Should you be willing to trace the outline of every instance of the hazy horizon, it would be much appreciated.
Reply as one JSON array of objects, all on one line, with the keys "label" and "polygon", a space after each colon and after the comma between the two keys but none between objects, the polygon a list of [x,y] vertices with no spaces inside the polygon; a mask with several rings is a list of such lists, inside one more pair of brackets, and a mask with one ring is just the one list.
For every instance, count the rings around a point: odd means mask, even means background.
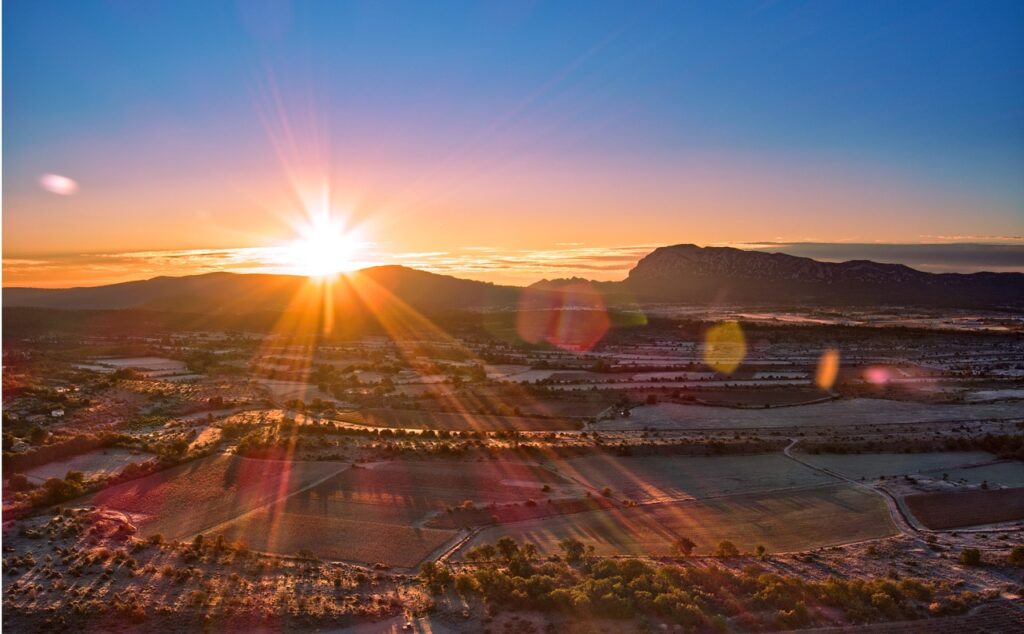
[{"label": "hazy horizon", "polygon": [[[4,287],[65,288],[75,286],[94,286],[146,279],[165,275],[178,276],[220,272],[305,275],[286,262],[279,261],[280,249],[202,249],[174,252],[141,252],[118,254],[85,254],[55,258],[5,259]],[[620,281],[644,255],[664,244],[597,249],[568,244],[547,251],[498,252],[494,249],[473,247],[451,252],[400,254],[376,253],[380,260],[357,262],[350,270],[386,265],[400,265],[461,278],[517,286],[525,286],[544,279],[579,277],[594,281]],[[1024,272],[1024,244],[1020,238],[1006,238],[1000,243],[974,243],[968,242],[901,244],[826,243],[812,242],[782,243],[770,242],[699,246],[725,246],[756,251],[781,253],[828,262],[863,260],[899,264],[930,273]],[[75,283],[84,277],[96,283]]]}]

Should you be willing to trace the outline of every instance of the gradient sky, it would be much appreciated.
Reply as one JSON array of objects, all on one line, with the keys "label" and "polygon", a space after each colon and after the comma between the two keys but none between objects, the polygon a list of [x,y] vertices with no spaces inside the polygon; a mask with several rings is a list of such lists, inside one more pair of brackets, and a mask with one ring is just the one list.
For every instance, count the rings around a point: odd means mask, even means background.
[{"label": "gradient sky", "polygon": [[[173,2],[8,0],[3,3],[3,213],[4,284],[86,284],[219,268],[246,270],[280,264],[276,248],[290,241],[310,210],[323,206],[358,232],[358,263],[404,262],[483,279],[527,281],[539,271],[509,271],[515,262],[564,258],[558,273],[613,279],[648,246],[675,243],[809,242],[818,243],[1019,242],[1024,234],[1024,2],[817,1],[813,2],[545,2],[495,3],[184,1]],[[74,178],[79,188],[71,195],[53,194],[38,183],[48,172]],[[476,253],[492,265],[473,267]]]}]

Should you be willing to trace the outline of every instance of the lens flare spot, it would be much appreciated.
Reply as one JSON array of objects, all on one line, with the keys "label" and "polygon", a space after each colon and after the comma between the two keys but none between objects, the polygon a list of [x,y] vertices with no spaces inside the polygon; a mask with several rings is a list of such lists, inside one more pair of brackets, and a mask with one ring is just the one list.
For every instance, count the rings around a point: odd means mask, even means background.
[{"label": "lens flare spot", "polygon": [[65,176],[49,173],[42,175],[39,179],[39,183],[42,188],[52,193],[65,196],[74,195],[78,190],[78,183],[72,179]]},{"label": "lens flare spot", "polygon": [[728,321],[713,326],[706,332],[705,337],[703,355],[705,363],[718,372],[725,374],[731,374],[738,368],[746,356],[747,350],[745,335],[739,323],[735,321]]},{"label": "lens flare spot", "polygon": [[815,379],[815,383],[821,390],[830,390],[834,384],[838,374],[840,357],[838,349],[826,349],[822,354],[818,363]]},{"label": "lens flare spot", "polygon": [[886,385],[891,379],[890,373],[886,368],[874,366],[866,369],[864,373],[864,379],[869,383],[876,385]]},{"label": "lens flare spot", "polygon": [[609,328],[611,323],[603,299],[598,291],[590,283],[582,282],[559,285],[549,285],[530,287],[524,290],[521,296],[516,317],[516,332],[522,340],[532,344],[546,342],[566,350],[581,351],[589,350],[601,340]]}]

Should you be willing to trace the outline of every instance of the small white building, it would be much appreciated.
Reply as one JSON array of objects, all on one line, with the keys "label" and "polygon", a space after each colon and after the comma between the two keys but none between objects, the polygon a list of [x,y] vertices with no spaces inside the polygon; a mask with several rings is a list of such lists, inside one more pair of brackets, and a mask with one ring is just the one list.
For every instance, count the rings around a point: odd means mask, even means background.
[{"label": "small white building", "polygon": [[51,415],[54,419],[55,418],[63,417],[65,413],[63,409],[55,409],[51,411]]}]

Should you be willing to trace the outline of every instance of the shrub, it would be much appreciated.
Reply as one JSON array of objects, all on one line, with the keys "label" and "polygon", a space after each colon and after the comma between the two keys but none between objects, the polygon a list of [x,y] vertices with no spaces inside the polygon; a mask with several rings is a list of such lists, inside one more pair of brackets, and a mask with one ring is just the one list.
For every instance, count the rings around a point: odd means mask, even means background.
[{"label": "shrub", "polygon": [[676,539],[673,544],[674,549],[680,556],[688,556],[692,553],[697,544],[687,537],[683,536]]},{"label": "shrub", "polygon": [[9,478],[8,485],[11,490],[16,492],[21,491],[25,491],[33,488],[33,486],[24,474],[16,473]]},{"label": "shrub", "polygon": [[434,592],[438,592],[451,581],[451,574],[447,567],[435,561],[426,561],[421,566],[419,576],[423,583]]},{"label": "shrub", "polygon": [[977,566],[981,565],[981,552],[976,548],[966,548],[962,550],[960,557],[960,562],[965,565],[970,566]]},{"label": "shrub", "polygon": [[566,537],[559,542],[559,548],[565,553],[566,561],[573,563],[579,562],[582,558],[585,551],[585,547],[583,543],[571,537]]},{"label": "shrub", "polygon": [[44,504],[52,504],[72,499],[78,497],[84,493],[84,488],[81,482],[56,478],[50,478],[43,485],[44,496],[42,500]]},{"label": "shrub", "polygon": [[1008,563],[1015,566],[1024,566],[1024,545],[1018,545],[1013,547],[1008,557]]},{"label": "shrub", "polygon": [[714,556],[724,558],[738,557],[740,553],[739,550],[734,543],[728,540],[722,540],[718,545],[714,553]]},{"label": "shrub", "polygon": [[454,586],[457,593],[461,596],[467,596],[476,590],[476,583],[474,579],[470,574],[460,573],[454,578]]}]

